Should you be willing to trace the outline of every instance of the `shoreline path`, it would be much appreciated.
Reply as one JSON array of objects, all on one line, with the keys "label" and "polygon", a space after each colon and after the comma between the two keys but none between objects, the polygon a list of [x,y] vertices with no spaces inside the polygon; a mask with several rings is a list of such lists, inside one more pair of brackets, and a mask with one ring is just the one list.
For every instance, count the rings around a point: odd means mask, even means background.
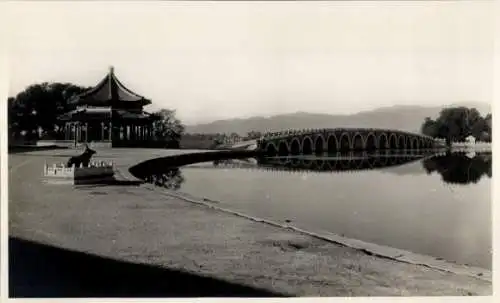
[{"label": "shoreline path", "polygon": [[[11,271],[10,296],[99,296],[171,296],[175,297],[188,296],[355,296],[492,295],[492,282],[484,278],[492,273],[479,277],[449,272],[375,256],[360,250],[339,245],[291,230],[258,222],[195,203],[191,203],[150,186],[83,186],[76,188],[70,186],[42,184],[42,164],[66,161],[69,155],[77,154],[76,150],[46,150],[9,155],[9,234]],[[127,177],[127,167],[145,160],[190,151],[121,149],[117,150],[98,150],[96,160],[113,160],[122,176]],[[140,271],[135,267],[128,272],[123,268],[151,265],[147,271]],[[108,263],[86,260],[83,255],[93,258],[107,258]],[[69,254],[79,254],[79,259],[70,259]],[[163,270],[169,274],[159,275],[156,270]],[[30,271],[30,278],[23,274]],[[203,291],[204,285],[211,291]]]}]

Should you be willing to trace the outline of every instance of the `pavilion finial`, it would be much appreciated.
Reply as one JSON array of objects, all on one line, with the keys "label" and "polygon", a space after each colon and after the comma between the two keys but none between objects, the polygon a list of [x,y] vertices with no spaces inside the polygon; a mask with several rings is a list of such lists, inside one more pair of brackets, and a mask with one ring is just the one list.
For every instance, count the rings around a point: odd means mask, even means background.
[{"label": "pavilion finial", "polygon": [[114,74],[114,66],[110,65],[109,68],[109,72],[110,74]]}]

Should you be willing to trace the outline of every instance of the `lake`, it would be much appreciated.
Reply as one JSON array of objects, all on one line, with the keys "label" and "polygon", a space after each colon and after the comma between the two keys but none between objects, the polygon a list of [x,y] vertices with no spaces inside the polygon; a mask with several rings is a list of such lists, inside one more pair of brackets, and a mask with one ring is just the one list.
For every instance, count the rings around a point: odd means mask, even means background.
[{"label": "lake", "polygon": [[425,155],[411,154],[307,156],[238,160],[225,160],[193,164],[176,169],[166,169],[162,176],[151,177],[147,181],[194,196],[216,201],[220,206],[243,212],[250,215],[290,224],[314,232],[326,231],[343,236],[441,258],[449,261],[491,269],[492,257],[491,187],[492,165],[491,153],[470,154],[454,153],[442,155]]}]

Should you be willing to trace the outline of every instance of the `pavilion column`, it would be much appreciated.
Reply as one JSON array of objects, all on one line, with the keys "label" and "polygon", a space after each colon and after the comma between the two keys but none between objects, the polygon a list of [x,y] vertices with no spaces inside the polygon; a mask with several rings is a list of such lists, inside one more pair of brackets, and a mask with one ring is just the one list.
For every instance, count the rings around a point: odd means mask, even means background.
[{"label": "pavilion column", "polygon": [[108,130],[109,129],[108,135],[108,139],[111,143],[112,139],[112,134],[113,130],[112,126],[112,122],[109,122]]},{"label": "pavilion column", "polygon": [[81,123],[78,123],[76,127],[77,127],[77,134],[78,134],[77,138],[77,142],[80,142],[81,140],[82,134]]},{"label": "pavilion column", "polygon": [[104,141],[104,124],[105,126],[104,122],[101,122],[101,141]]},{"label": "pavilion column", "polygon": [[89,130],[88,126],[88,122],[86,122],[85,125],[85,142],[88,142],[88,130]]}]

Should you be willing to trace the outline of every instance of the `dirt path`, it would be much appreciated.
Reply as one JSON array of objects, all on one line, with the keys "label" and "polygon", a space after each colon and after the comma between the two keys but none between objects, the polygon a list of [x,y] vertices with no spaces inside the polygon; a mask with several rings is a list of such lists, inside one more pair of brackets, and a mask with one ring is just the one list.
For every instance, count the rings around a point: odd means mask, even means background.
[{"label": "dirt path", "polygon": [[[170,271],[177,270],[197,276],[206,276],[261,290],[270,295],[277,293],[294,296],[380,296],[439,295],[492,295],[492,283],[477,278],[459,275],[372,256],[357,250],[337,245],[288,230],[259,223],[181,200],[141,186],[82,187],[77,189],[67,186],[46,185],[41,182],[42,167],[44,162],[61,161],[60,157],[9,155],[10,179],[9,216],[11,237],[111,258],[129,263],[147,264]],[[166,283],[157,287],[165,289],[172,288],[172,276],[168,276]],[[96,278],[106,273],[91,272]],[[241,296],[257,294],[248,290]],[[112,293],[112,287],[108,285],[107,292]],[[122,161],[118,166],[127,166]]]}]

